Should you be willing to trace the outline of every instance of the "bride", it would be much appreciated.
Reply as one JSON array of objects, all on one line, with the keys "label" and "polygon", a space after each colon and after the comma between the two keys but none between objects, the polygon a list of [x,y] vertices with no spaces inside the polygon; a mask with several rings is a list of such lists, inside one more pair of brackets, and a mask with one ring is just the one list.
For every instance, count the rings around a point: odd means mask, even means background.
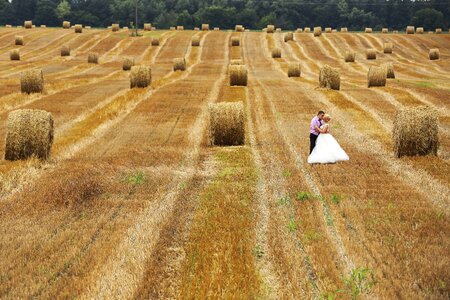
[{"label": "bride", "polygon": [[326,113],[323,118],[324,123],[319,129],[320,134],[319,135],[316,142],[316,145],[308,158],[308,163],[311,164],[319,163],[323,164],[330,163],[334,163],[338,161],[344,161],[349,160],[349,158],[345,151],[342,149],[338,143],[330,133],[330,127],[329,123],[332,118]]}]

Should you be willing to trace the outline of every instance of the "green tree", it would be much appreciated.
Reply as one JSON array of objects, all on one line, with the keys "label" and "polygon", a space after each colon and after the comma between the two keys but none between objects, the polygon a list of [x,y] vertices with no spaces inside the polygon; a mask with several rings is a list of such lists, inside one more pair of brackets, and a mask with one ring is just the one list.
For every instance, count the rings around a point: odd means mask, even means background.
[{"label": "green tree", "polygon": [[276,14],[273,12],[269,14],[261,18],[261,19],[258,24],[258,27],[261,28],[265,27],[270,24],[275,25],[276,25],[277,19]]},{"label": "green tree", "polygon": [[177,20],[177,25],[182,25],[188,27],[193,27],[194,25],[194,19],[192,15],[186,10],[184,10],[178,15]]},{"label": "green tree", "polygon": [[71,7],[68,1],[66,0],[62,0],[57,6],[55,10],[55,13],[58,19],[61,21],[65,20],[71,13]]},{"label": "green tree", "polygon": [[37,24],[43,24],[51,26],[55,26],[57,18],[55,13],[56,5],[52,0],[38,0],[36,6],[36,14],[35,12],[34,22]]},{"label": "green tree", "polygon": [[14,24],[15,22],[15,13],[14,9],[12,5],[9,1],[5,0],[0,0],[0,24]]},{"label": "green tree", "polygon": [[438,27],[443,27],[444,25],[444,17],[443,13],[437,10],[429,8],[427,8],[416,11],[411,21],[412,24],[416,26],[422,26],[427,30],[433,30]]},{"label": "green tree", "polygon": [[21,24],[26,20],[33,20],[34,18],[35,11],[36,5],[36,0],[12,0],[11,3],[13,7],[15,12],[16,22],[17,24]]}]

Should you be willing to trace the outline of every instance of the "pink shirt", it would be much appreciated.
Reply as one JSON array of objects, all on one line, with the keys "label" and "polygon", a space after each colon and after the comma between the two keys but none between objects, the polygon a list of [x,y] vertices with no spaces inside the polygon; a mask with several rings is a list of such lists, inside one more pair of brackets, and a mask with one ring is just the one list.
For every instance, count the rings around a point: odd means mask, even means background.
[{"label": "pink shirt", "polygon": [[319,116],[315,116],[311,121],[310,128],[310,133],[315,135],[319,135],[319,132],[316,131],[315,126],[319,127],[319,129],[322,124],[321,125],[321,120],[317,117]]}]

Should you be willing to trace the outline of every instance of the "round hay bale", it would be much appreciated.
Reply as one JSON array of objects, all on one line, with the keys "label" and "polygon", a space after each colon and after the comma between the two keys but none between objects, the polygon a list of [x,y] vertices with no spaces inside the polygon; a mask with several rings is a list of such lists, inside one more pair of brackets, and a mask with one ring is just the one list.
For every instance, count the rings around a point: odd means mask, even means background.
[{"label": "round hay bale", "polygon": [[230,65],[243,65],[243,61],[240,59],[231,59],[230,61]]},{"label": "round hay bale", "polygon": [[120,25],[118,24],[112,24],[111,28],[112,30],[112,32],[116,32],[120,30]]},{"label": "round hay bale", "polygon": [[385,42],[387,43],[384,43],[384,53],[387,54],[392,54],[393,48],[393,44],[389,42]]},{"label": "round hay bale", "polygon": [[240,46],[240,38],[236,36],[232,36],[234,37],[231,37],[231,46]]},{"label": "round hay bale", "polygon": [[267,33],[274,33],[275,29],[275,26],[273,25],[267,25]]},{"label": "round hay bale", "polygon": [[124,71],[128,71],[131,70],[132,67],[135,66],[135,59],[133,58],[125,58],[123,61],[123,69]]},{"label": "round hay bale", "polygon": [[20,80],[21,86],[21,92],[29,94],[34,93],[42,93],[44,88],[44,81],[43,74],[42,70],[38,69],[34,69],[32,70],[28,70],[22,73],[21,76]]},{"label": "round hay bale", "polygon": [[151,83],[152,77],[151,72],[151,68],[147,66],[133,66],[131,67],[130,80],[130,88],[144,88],[148,87]]},{"label": "round hay bale", "polygon": [[319,87],[321,88],[325,88],[329,89],[338,90],[340,89],[340,74],[338,69],[330,67],[331,66],[325,65],[320,69],[319,78]]},{"label": "round hay bale", "polygon": [[297,28],[296,31],[298,33],[302,33],[303,31],[303,29],[301,28]]},{"label": "round hay bale", "polygon": [[311,28],[309,27],[305,27],[304,30],[305,33],[310,33],[311,32]]},{"label": "round hay bale", "polygon": [[366,52],[366,59],[368,60],[372,60],[376,59],[376,53],[375,49],[367,49]]},{"label": "round hay bale", "polygon": [[393,30],[393,34],[398,34],[399,33],[398,30]]},{"label": "round hay bale", "polygon": [[176,29],[177,28],[172,26],[168,29],[170,29],[170,31],[175,31]]},{"label": "round hay bale", "polygon": [[214,29],[212,30],[216,31],[220,31],[220,28],[218,27],[214,27]]},{"label": "round hay bale", "polygon": [[46,25],[40,25],[40,28],[46,28]]},{"label": "round hay bale", "polygon": [[91,51],[88,55],[88,63],[97,64],[98,64],[99,57],[98,53],[92,52]]},{"label": "round hay bale", "polygon": [[345,62],[355,62],[355,59],[356,53],[352,51],[346,51],[344,56],[345,60]]},{"label": "round hay bale", "polygon": [[12,60],[19,61],[20,59],[20,54],[19,49],[14,49],[10,51],[10,60]]},{"label": "round hay bale", "polygon": [[9,113],[7,121],[7,131],[5,147],[5,160],[12,161],[26,159],[33,156],[44,160],[49,158],[54,136],[53,121],[52,115],[48,111],[29,109],[20,109]]},{"label": "round hay bale", "polygon": [[332,33],[337,33],[337,30],[336,29],[332,29]]},{"label": "round hay bale", "polygon": [[343,27],[339,30],[342,32],[348,32],[348,28],[347,27]]},{"label": "round hay bale", "polygon": [[7,25],[6,23],[5,28],[12,28],[12,25],[8,24]]},{"label": "round hay bale", "polygon": [[154,46],[158,46],[160,45],[159,38],[155,37],[153,37],[151,41],[151,45]]},{"label": "round hay bale", "polygon": [[230,86],[247,86],[247,79],[248,75],[246,66],[244,65],[231,65],[229,66]]},{"label": "round hay bale", "polygon": [[372,33],[373,32],[372,28],[370,28],[366,27],[365,29],[365,33]]},{"label": "round hay bale", "polygon": [[85,26],[85,29],[91,29],[91,26]]},{"label": "round hay bale", "polygon": [[416,33],[419,34],[423,34],[424,32],[424,28],[422,27],[417,27],[416,29]]},{"label": "round hay bale", "polygon": [[272,58],[281,58],[281,49],[279,48],[274,48],[272,51]]},{"label": "round hay bale", "polygon": [[427,34],[434,34],[434,32],[432,31],[428,31]]},{"label": "round hay bale", "polygon": [[24,45],[24,40],[23,36],[15,36],[15,45]]},{"label": "round hay bale", "polygon": [[263,28],[262,31],[262,32],[266,32],[267,34],[267,28]]},{"label": "round hay bale", "polygon": [[69,46],[65,45],[64,44],[61,48],[60,52],[61,56],[70,56],[70,54],[71,50]]},{"label": "round hay bale", "polygon": [[17,26],[15,27],[17,28],[23,28],[23,26],[19,25]]},{"label": "round hay bale", "polygon": [[280,28],[276,28],[275,32],[279,32],[278,33],[282,32],[282,29]]},{"label": "round hay bale", "polygon": [[33,23],[32,28],[36,28],[36,27]]},{"label": "round hay bale", "polygon": [[438,48],[433,48],[435,49],[430,49],[429,52],[429,59],[432,60],[438,60],[440,57],[440,53]]},{"label": "round hay bale", "polygon": [[290,41],[294,41],[294,36],[293,32],[287,32],[284,36],[284,41],[286,42]]},{"label": "round hay bale", "polygon": [[202,24],[201,27],[202,31],[209,31],[210,26],[208,25],[210,24]]},{"label": "round hay bale", "polygon": [[382,28],[382,31],[380,31],[384,34],[387,34],[389,30],[387,29],[389,28]]},{"label": "round hay bale", "polygon": [[382,67],[371,66],[369,69],[368,74],[368,87],[381,86],[385,86],[386,84],[386,69]]},{"label": "round hay bale", "polygon": [[72,24],[68,21],[63,21],[62,27],[64,28],[62,29],[70,29],[71,25]]},{"label": "round hay bale", "polygon": [[415,28],[414,26],[407,26],[406,30],[406,34],[414,34]]},{"label": "round hay bale", "polygon": [[151,31],[152,29],[152,24],[150,23],[144,23],[144,31]]},{"label": "round hay bale", "polygon": [[76,24],[74,27],[75,34],[76,33],[82,33],[83,27],[81,24]]},{"label": "round hay bale", "polygon": [[221,102],[223,103],[210,104],[209,108],[210,118],[210,128],[209,132],[210,144],[213,146],[232,146],[243,145],[245,141],[245,121],[244,106],[242,102]]},{"label": "round hay bale", "polygon": [[235,25],[235,31],[238,32],[244,32],[244,28],[243,25]]},{"label": "round hay bale", "polygon": [[192,37],[191,46],[196,47],[200,46],[200,37],[198,36],[194,36]]},{"label": "round hay bale", "polygon": [[326,27],[325,29],[325,33],[332,33],[332,28],[330,27]]},{"label": "round hay bale", "polygon": [[423,156],[431,154],[436,156],[439,148],[438,121],[438,113],[432,108],[425,106],[418,106],[420,107],[407,108],[397,111],[394,119],[392,139],[393,137],[394,155],[399,158],[403,156]]},{"label": "round hay bale", "polygon": [[200,31],[200,28],[198,27],[194,27],[194,31]]},{"label": "round hay bale", "polygon": [[25,29],[29,29],[33,28],[32,21],[25,21],[24,23],[24,27]]},{"label": "round hay bale", "polygon": [[184,26],[178,26],[177,25],[176,30],[180,31],[184,31]]},{"label": "round hay bale", "polygon": [[288,65],[288,77],[300,77],[301,75],[301,67],[300,63],[296,62],[290,62]]},{"label": "round hay bale", "polygon": [[250,32],[250,29],[246,29],[243,31],[247,32]]},{"label": "round hay bale", "polygon": [[388,62],[382,65],[384,66],[381,67],[384,67],[386,71],[386,78],[393,79],[395,79],[395,75],[393,63],[392,62]]},{"label": "round hay bale", "polygon": [[322,33],[322,31],[321,27],[314,27],[314,33],[313,31],[314,37],[320,37]]},{"label": "round hay bale", "polygon": [[185,71],[186,69],[186,62],[185,58],[175,58],[173,61],[173,71]]},{"label": "round hay bale", "polygon": [[436,28],[435,31],[436,34],[442,34],[442,28]]}]

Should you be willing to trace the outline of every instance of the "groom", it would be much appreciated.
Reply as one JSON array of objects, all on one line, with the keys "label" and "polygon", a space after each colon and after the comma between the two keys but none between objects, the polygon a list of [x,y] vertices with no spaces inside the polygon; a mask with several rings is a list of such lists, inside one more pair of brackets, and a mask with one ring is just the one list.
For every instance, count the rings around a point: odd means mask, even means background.
[{"label": "groom", "polygon": [[316,141],[319,135],[319,129],[322,124],[323,116],[324,118],[325,112],[323,111],[319,111],[317,115],[311,120],[310,127],[310,154],[311,154],[316,144]]}]

